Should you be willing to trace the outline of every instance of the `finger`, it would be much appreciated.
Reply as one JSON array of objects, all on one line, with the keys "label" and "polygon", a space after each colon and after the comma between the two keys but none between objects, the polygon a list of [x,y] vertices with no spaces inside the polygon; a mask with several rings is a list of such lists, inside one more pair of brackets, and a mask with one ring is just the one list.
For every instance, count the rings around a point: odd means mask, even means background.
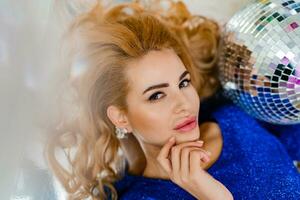
[{"label": "finger", "polygon": [[168,159],[162,159],[164,160],[160,160],[158,161],[161,166],[167,173],[168,174],[170,175],[172,172],[172,165],[170,160]]},{"label": "finger", "polygon": [[201,158],[201,161],[207,163],[205,162],[209,162],[210,160],[209,156],[210,152],[198,147],[185,147],[182,149],[181,158],[181,166],[180,171],[183,177],[187,177],[189,174],[190,166],[189,155],[191,151],[195,150],[202,151],[204,154],[203,158]]},{"label": "finger", "polygon": [[173,147],[172,146],[171,153],[171,161],[173,177],[177,177],[179,176],[180,162],[180,148],[177,146]]},{"label": "finger", "polygon": [[157,160],[163,168],[168,174],[171,173],[172,169],[171,163],[168,157],[169,156],[171,147],[175,144],[175,138],[173,137],[171,138],[170,138],[168,142],[163,146],[159,153],[157,157]]},{"label": "finger", "polygon": [[181,166],[181,152],[182,148],[189,146],[199,147],[199,148],[203,146],[203,141],[200,141],[196,142],[188,142],[177,145],[173,147],[172,146],[171,153],[171,160],[172,170],[174,175],[179,175]]},{"label": "finger", "polygon": [[179,149],[186,147],[187,146],[191,146],[202,147],[204,143],[202,140],[197,140],[199,141],[187,142],[186,142],[176,145],[176,147],[181,148]]},{"label": "finger", "polygon": [[171,147],[175,144],[175,137],[173,137],[169,139],[167,143],[163,146],[159,153],[157,157],[160,158],[168,158],[170,151]]},{"label": "finger", "polygon": [[205,163],[210,161],[210,152],[207,151],[203,149],[199,149],[199,151],[202,151],[204,153],[202,158],[201,159],[202,162],[206,162]]},{"label": "finger", "polygon": [[202,149],[199,150],[202,151],[204,154],[204,156],[201,160],[204,162],[209,162],[210,160],[211,152],[206,150],[202,148]]},{"label": "finger", "polygon": [[190,151],[190,157],[189,155],[190,163],[190,174],[192,175],[199,170],[202,170],[202,162],[201,160],[205,157],[205,153],[202,151],[196,150],[192,150],[194,151]]},{"label": "finger", "polygon": [[188,177],[189,176],[190,168],[190,164],[189,155],[191,151],[195,150],[199,150],[201,148],[197,147],[186,147],[182,149],[181,158],[181,166],[180,171],[182,175],[183,179]]},{"label": "finger", "polygon": [[205,163],[209,162],[210,160],[210,159],[204,152],[204,155],[200,160]]}]

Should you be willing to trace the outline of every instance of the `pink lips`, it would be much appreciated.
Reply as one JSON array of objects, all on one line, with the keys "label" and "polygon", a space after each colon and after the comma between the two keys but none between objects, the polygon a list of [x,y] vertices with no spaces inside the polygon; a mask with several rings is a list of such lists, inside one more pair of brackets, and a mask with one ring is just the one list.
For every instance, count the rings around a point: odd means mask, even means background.
[{"label": "pink lips", "polygon": [[197,125],[196,117],[194,116],[192,117],[190,117],[183,122],[177,125],[174,129],[175,130],[182,132],[186,132],[191,130],[195,128]]}]

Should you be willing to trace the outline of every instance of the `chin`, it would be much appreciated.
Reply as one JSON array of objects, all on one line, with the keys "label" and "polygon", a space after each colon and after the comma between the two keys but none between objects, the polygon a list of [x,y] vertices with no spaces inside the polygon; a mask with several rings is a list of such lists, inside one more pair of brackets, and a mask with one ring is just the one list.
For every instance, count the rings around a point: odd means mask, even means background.
[{"label": "chin", "polygon": [[195,141],[200,139],[200,130],[198,126],[197,128],[196,128],[191,131],[183,133],[178,133],[176,134],[176,138],[177,144],[188,142]]}]

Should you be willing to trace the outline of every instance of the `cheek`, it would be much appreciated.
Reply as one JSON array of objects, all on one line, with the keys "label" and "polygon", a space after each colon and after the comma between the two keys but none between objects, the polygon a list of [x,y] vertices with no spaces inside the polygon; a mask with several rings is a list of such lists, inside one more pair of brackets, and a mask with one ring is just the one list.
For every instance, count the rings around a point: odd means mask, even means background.
[{"label": "cheek", "polygon": [[197,111],[199,109],[200,103],[200,99],[197,92],[195,88],[191,87],[191,90],[188,91],[188,95],[187,96],[188,100],[191,104],[193,108]]},{"label": "cheek", "polygon": [[164,133],[167,133],[166,129],[167,125],[167,121],[165,120],[169,117],[165,116],[167,112],[161,112],[161,109],[156,109],[156,107],[155,106],[141,105],[139,106],[135,106],[135,108],[131,111],[129,116],[131,125],[134,131],[138,133],[143,139],[147,141],[151,141],[155,140],[157,142],[159,138],[161,140]]},{"label": "cheek", "polygon": [[197,108],[198,109],[199,109],[200,103],[200,99],[197,92],[196,91],[195,89],[194,100],[194,102]]}]

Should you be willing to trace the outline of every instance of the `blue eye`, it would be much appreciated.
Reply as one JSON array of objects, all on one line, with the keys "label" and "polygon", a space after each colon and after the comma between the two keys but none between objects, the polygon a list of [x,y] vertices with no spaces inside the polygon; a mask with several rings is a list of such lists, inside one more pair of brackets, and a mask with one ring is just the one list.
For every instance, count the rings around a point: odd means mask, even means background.
[{"label": "blue eye", "polygon": [[149,101],[154,101],[160,99],[159,97],[163,95],[163,93],[161,92],[157,92],[155,93],[149,97]]},{"label": "blue eye", "polygon": [[183,87],[188,87],[190,84],[191,80],[189,79],[184,79],[180,84],[180,88]]}]

